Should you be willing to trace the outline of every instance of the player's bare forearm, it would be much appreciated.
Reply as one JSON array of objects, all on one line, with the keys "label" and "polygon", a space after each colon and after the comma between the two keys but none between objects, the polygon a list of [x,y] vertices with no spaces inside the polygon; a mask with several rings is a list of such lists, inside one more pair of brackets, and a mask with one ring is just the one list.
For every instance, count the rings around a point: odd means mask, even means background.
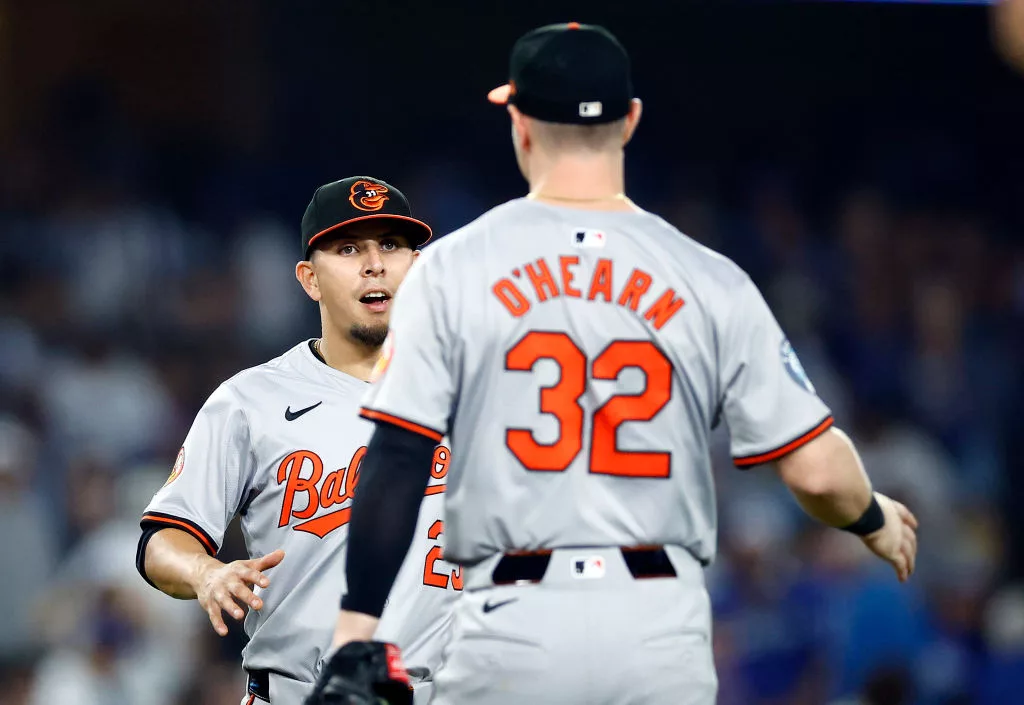
[{"label": "player's bare forearm", "polygon": [[261,610],[264,602],[252,591],[255,586],[267,588],[271,580],[263,573],[281,563],[285,552],[277,550],[262,557],[236,561],[226,564],[208,555],[202,545],[190,535],[175,529],[164,529],[154,535],[147,544],[145,565],[147,577],[160,589],[167,594],[180,599],[196,599],[208,615],[212,626],[222,637],[229,632],[222,616],[223,611],[238,621],[245,617],[243,606]]},{"label": "player's bare forearm", "polygon": [[336,649],[350,642],[371,640],[379,623],[379,619],[370,615],[343,609],[339,612],[332,641],[332,649]]},{"label": "player's bare forearm", "polygon": [[145,567],[147,576],[162,592],[179,599],[196,599],[201,575],[204,567],[211,563],[220,564],[215,558],[210,557],[201,543],[195,538],[186,532],[171,528],[159,530],[146,545]]},{"label": "player's bare forearm", "polygon": [[780,459],[776,464],[779,475],[807,514],[831,527],[843,527],[851,524],[859,519],[871,503],[872,495],[871,484],[854,447],[847,435],[838,429],[833,428],[798,449]]},{"label": "player's bare forearm", "polygon": [[914,572],[917,549],[917,520],[905,506],[879,493],[873,493],[870,482],[850,438],[837,429],[832,429],[776,462],[778,472],[806,513],[825,524],[856,533],[873,553],[892,565],[900,581],[907,581]]}]

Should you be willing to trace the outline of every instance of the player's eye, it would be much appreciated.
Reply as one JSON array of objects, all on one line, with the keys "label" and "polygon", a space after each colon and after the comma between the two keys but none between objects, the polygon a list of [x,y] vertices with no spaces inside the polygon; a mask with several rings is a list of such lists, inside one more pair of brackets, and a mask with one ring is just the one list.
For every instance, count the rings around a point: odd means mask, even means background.
[{"label": "player's eye", "polygon": [[339,244],[338,250],[339,254],[346,255],[350,255],[358,253],[358,248],[353,244],[349,243]]},{"label": "player's eye", "polygon": [[383,251],[393,251],[399,248],[400,246],[399,242],[394,238],[383,238],[380,242],[380,249]]}]

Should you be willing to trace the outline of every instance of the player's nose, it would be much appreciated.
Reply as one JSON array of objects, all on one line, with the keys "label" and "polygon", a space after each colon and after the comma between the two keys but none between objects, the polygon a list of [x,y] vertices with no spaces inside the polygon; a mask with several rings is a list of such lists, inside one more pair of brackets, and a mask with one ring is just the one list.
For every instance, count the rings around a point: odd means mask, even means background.
[{"label": "player's nose", "polygon": [[383,273],[384,269],[384,261],[378,248],[374,247],[369,247],[366,251],[366,258],[364,264],[364,276],[374,276]]}]

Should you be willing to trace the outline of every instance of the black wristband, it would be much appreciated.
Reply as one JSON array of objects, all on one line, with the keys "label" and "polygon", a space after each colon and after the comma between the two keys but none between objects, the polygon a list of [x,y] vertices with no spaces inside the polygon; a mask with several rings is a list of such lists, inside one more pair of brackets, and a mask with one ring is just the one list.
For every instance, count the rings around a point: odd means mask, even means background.
[{"label": "black wristband", "polygon": [[859,519],[851,524],[840,528],[845,531],[861,536],[868,535],[882,528],[885,524],[885,517],[882,508],[873,494],[871,503]]}]

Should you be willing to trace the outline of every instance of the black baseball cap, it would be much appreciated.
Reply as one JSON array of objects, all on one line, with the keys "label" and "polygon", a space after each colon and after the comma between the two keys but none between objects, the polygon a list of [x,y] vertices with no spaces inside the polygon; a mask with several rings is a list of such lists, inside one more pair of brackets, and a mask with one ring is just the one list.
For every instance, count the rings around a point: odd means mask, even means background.
[{"label": "black baseball cap", "polygon": [[302,243],[304,260],[309,258],[314,243],[329,234],[340,235],[339,231],[352,224],[373,219],[389,219],[397,234],[403,235],[414,249],[426,243],[433,234],[428,225],[412,216],[408,200],[397,188],[380,179],[368,176],[353,176],[348,178],[326,184],[317,189],[308,205],[301,222]]},{"label": "black baseball cap", "polygon": [[487,97],[492,103],[515,105],[522,113],[547,122],[578,124],[597,124],[615,121],[627,115],[633,95],[629,57],[624,48],[609,31],[599,26],[572,22],[544,26],[526,33],[513,46],[510,59],[509,83],[491,91]]}]

